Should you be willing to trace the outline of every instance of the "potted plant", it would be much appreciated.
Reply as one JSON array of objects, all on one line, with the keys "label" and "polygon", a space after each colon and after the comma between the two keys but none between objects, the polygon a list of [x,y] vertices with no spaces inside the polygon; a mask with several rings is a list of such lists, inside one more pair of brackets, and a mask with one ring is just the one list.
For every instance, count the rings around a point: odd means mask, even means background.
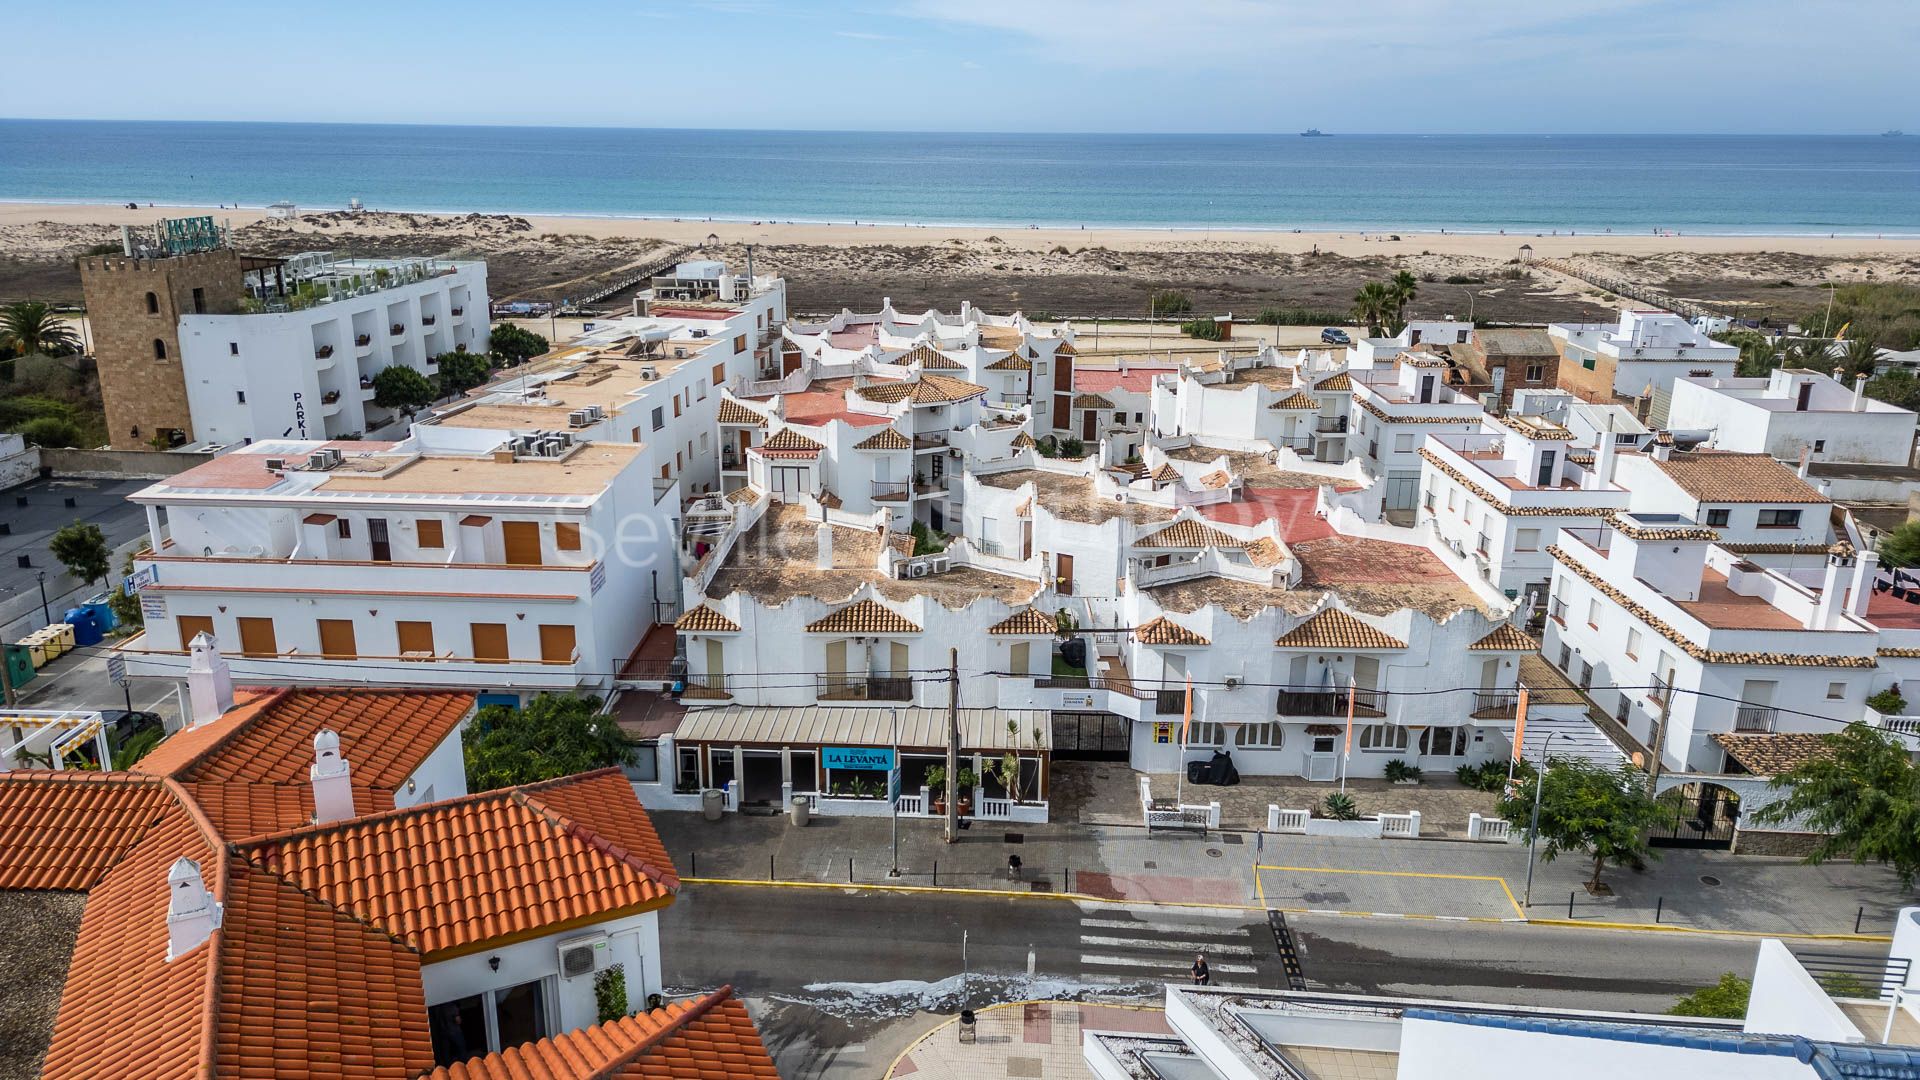
[{"label": "potted plant", "polygon": [[963,766],[959,770],[957,776],[958,800],[959,813],[963,816],[971,815],[973,808],[973,793],[978,784],[978,777],[971,768]]},{"label": "potted plant", "polygon": [[1870,695],[1866,700],[1867,707],[1883,715],[1905,715],[1907,704],[1897,685]]},{"label": "potted plant", "polygon": [[1384,776],[1392,783],[1403,786],[1414,786],[1420,783],[1422,771],[1418,766],[1410,766],[1403,759],[1394,758],[1385,763]]},{"label": "potted plant", "polygon": [[928,789],[933,812],[937,814],[944,814],[947,773],[944,766],[936,765],[927,769],[923,782]]}]

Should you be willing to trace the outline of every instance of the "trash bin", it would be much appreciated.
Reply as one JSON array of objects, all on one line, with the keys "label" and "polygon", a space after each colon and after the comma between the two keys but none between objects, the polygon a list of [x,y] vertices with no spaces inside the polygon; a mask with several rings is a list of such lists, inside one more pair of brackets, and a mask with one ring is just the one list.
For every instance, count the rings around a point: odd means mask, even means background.
[{"label": "trash bin", "polygon": [[977,1036],[976,1021],[976,1014],[970,1009],[963,1009],[960,1014],[957,1029],[957,1042],[964,1044],[971,1044],[976,1043]]},{"label": "trash bin", "polygon": [[725,793],[719,789],[705,789],[702,793],[702,813],[707,821],[720,821],[723,815],[725,800]]},{"label": "trash bin", "polygon": [[112,610],[110,602],[110,593],[101,593],[86,600],[83,605],[93,613],[103,634],[114,630],[119,622]]},{"label": "trash bin", "polygon": [[35,669],[29,649],[25,645],[6,644],[4,648],[4,659],[12,685],[17,689],[35,678]]},{"label": "trash bin", "polygon": [[32,666],[36,669],[44,667],[49,659],[45,631],[35,631],[19,641],[18,646],[27,650],[29,654]]},{"label": "trash bin", "polygon": [[790,807],[790,818],[792,825],[805,827],[809,823],[811,805],[809,800],[804,796],[797,795],[791,798]]},{"label": "trash bin", "polygon": [[104,636],[104,630],[97,617],[91,609],[84,607],[75,607],[65,612],[63,616],[67,624],[72,626],[75,646],[88,647],[99,643]]}]

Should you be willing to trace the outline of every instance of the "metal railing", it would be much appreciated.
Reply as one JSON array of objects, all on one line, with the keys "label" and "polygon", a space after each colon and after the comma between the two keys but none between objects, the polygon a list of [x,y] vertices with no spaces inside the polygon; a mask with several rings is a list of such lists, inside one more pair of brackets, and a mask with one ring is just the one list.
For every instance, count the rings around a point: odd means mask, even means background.
[{"label": "metal railing", "polygon": [[[1325,717],[1346,715],[1348,705],[1348,690],[1317,687],[1281,687],[1276,694],[1276,712],[1281,715]],[[1378,690],[1358,689],[1354,692],[1354,715],[1374,718],[1384,716],[1384,694]]]},{"label": "metal railing", "polygon": [[815,679],[818,699],[825,701],[912,701],[912,679],[906,676],[862,676],[847,674],[818,674]]},{"label": "metal railing", "polygon": [[1660,676],[1655,675],[1650,677],[1651,687],[1647,695],[1649,700],[1664,707],[1670,700],[1672,695],[1672,685]]},{"label": "metal railing", "polygon": [[883,481],[875,480],[870,482],[870,498],[876,501],[893,500],[898,500],[906,498],[909,492],[909,481]]},{"label": "metal railing", "polygon": [[1736,711],[1734,730],[1740,732],[1770,733],[1774,730],[1777,718],[1777,710],[1771,707],[1762,706],[1742,705]]},{"label": "metal railing", "polygon": [[1516,715],[1518,695],[1516,691],[1481,691],[1475,693],[1473,715],[1482,718],[1511,718]]},{"label": "metal railing", "polygon": [[1343,433],[1349,431],[1349,417],[1333,417],[1321,416],[1316,420],[1315,429],[1318,433]]},{"label": "metal railing", "polygon": [[730,677],[724,674],[685,674],[681,679],[683,686],[682,697],[696,699],[726,698],[732,696]]},{"label": "metal railing", "polygon": [[1795,957],[1803,968],[1831,997],[1889,1001],[1894,991],[1906,986],[1912,961],[1904,957],[1867,957],[1825,952],[1796,952]]},{"label": "metal railing", "polygon": [[1160,689],[1155,692],[1155,712],[1159,715],[1176,715],[1184,713],[1186,700],[1186,691],[1182,689]]},{"label": "metal railing", "polygon": [[1567,606],[1564,600],[1555,598],[1550,600],[1548,607],[1548,613],[1550,618],[1563,627],[1567,624]]}]

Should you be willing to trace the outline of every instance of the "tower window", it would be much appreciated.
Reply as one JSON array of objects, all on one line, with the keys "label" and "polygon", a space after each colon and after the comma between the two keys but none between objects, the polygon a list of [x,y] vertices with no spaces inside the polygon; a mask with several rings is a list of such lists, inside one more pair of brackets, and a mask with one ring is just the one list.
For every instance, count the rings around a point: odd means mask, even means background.
[{"label": "tower window", "polygon": [[168,356],[167,346],[165,341],[161,339],[153,339],[153,346],[154,358],[157,360],[166,360]]},{"label": "tower window", "polygon": [[145,294],[146,309],[148,313],[159,313],[159,305],[156,293],[150,291]]}]

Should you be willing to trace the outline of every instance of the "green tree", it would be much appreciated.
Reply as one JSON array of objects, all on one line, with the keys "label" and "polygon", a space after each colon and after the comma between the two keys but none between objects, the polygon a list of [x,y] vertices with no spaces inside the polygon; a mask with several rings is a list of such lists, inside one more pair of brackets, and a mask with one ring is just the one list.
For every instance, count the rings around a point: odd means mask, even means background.
[{"label": "green tree", "polygon": [[0,344],[23,356],[39,354],[53,356],[71,355],[80,351],[81,342],[74,330],[45,303],[34,301],[20,301],[0,307]]},{"label": "green tree", "polygon": [[[128,594],[125,588],[115,588],[109,592],[109,606],[116,620],[117,626],[132,629],[142,628],[144,624],[144,617],[138,594]],[[134,571],[132,552],[123,561],[121,572],[123,580],[131,576]]]},{"label": "green tree", "polygon": [[503,323],[492,327],[488,345],[489,350],[501,359],[505,366],[515,366],[547,351],[549,343],[544,337],[513,324]]},{"label": "green tree", "polygon": [[1386,284],[1393,306],[1389,335],[1397,335],[1406,325],[1406,308],[1415,297],[1418,290],[1418,280],[1410,271],[1401,270]]},{"label": "green tree", "polygon": [[375,391],[374,404],[382,408],[397,410],[409,415],[430,404],[436,396],[433,384],[418,371],[404,364],[392,364],[376,374],[372,380]]},{"label": "green tree", "polygon": [[1750,330],[1737,343],[1740,349],[1740,356],[1735,372],[1741,377],[1755,378],[1766,377],[1782,363],[1782,349],[1774,339]]},{"label": "green tree", "polygon": [[1836,361],[1833,353],[1834,341],[1823,337],[1814,337],[1793,341],[1786,347],[1782,362],[1786,366],[1826,373],[1830,372]]},{"label": "green tree", "polygon": [[1594,859],[1590,889],[1597,889],[1607,863],[1640,863],[1650,852],[1645,832],[1659,817],[1662,809],[1644,789],[1645,775],[1630,766],[1607,767],[1581,759],[1552,759],[1544,773],[1519,783],[1514,791],[1499,803],[1500,814],[1531,841],[1531,818],[1537,784],[1540,788],[1538,835],[1545,843],[1543,858],[1550,862],[1563,852],[1579,852]]},{"label": "green tree", "polygon": [[1762,824],[1795,823],[1796,827],[1823,834],[1805,862],[1818,865],[1836,857],[1850,857],[1855,863],[1878,862],[1891,866],[1904,889],[1911,889],[1920,873],[1920,771],[1899,738],[1863,724],[1849,724],[1843,730],[1821,736],[1826,751],[1773,778],[1769,786],[1786,794],[1751,815]]},{"label": "green tree", "polygon": [[1181,323],[1181,329],[1183,333],[1198,340],[1217,341],[1221,340],[1223,333],[1220,324],[1213,319],[1204,317]]},{"label": "green tree", "polygon": [[1881,538],[1878,547],[1881,564],[1894,567],[1912,567],[1920,564],[1920,521],[1910,521],[1899,525]]},{"label": "green tree", "polygon": [[1871,335],[1851,337],[1840,343],[1842,351],[1840,362],[1850,377],[1862,374],[1871,374],[1876,364],[1879,347]]},{"label": "green tree", "polygon": [[484,384],[490,376],[491,368],[488,356],[466,352],[448,352],[435,357],[436,377],[440,391],[445,396],[457,395]]},{"label": "green tree", "polygon": [[1865,390],[1869,397],[1909,410],[1920,411],[1920,380],[1908,371],[1895,369],[1870,379]]},{"label": "green tree", "polygon": [[590,697],[542,694],[518,710],[499,705],[482,708],[462,737],[469,790],[481,791],[540,781],[611,766],[628,764],[633,760],[634,748],[610,716],[602,713],[598,701]]},{"label": "green tree", "polygon": [[1742,1020],[1746,1015],[1751,989],[1750,981],[1730,972],[1722,975],[1717,984],[1697,990],[1682,997],[1666,1011],[1669,1015]]},{"label": "green tree", "polygon": [[43,416],[27,421],[19,426],[18,431],[32,446],[51,448],[66,448],[80,446],[84,437],[80,426],[68,419],[51,416]]},{"label": "green tree", "polygon": [[102,530],[97,524],[77,521],[57,531],[49,541],[49,550],[73,575],[89,585],[107,576],[110,565],[110,551]]},{"label": "green tree", "polygon": [[1355,321],[1366,326],[1370,337],[1383,337],[1383,328],[1388,321],[1393,309],[1393,298],[1389,286],[1380,282],[1369,282],[1361,287],[1354,299],[1352,314]]}]

